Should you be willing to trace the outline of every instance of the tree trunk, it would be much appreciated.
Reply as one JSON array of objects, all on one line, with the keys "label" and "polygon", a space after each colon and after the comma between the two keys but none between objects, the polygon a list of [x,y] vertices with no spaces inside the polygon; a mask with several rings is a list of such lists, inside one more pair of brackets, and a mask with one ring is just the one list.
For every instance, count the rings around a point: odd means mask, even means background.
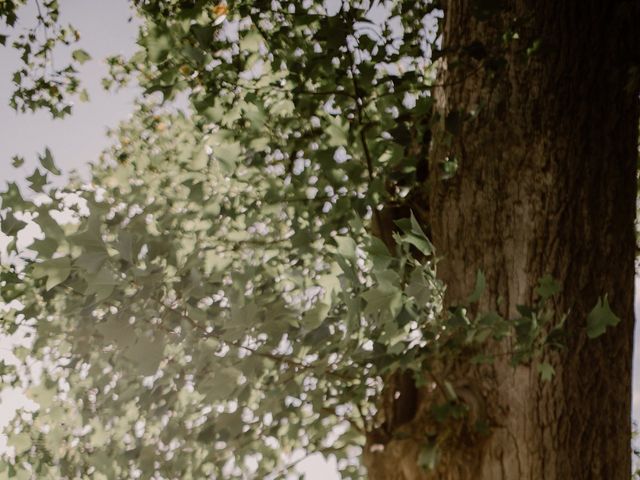
[{"label": "tree trunk", "polygon": [[[406,433],[378,446],[370,438],[365,456],[371,480],[403,480],[628,479],[630,475],[630,426],[638,111],[638,66],[640,13],[637,1],[510,1],[498,11],[481,11],[499,2],[448,0],[445,15],[445,51],[438,102],[443,128],[435,138],[430,160],[430,206],[433,241],[442,260],[438,272],[447,285],[447,302],[456,303],[472,292],[477,270],[483,270],[488,283],[478,311],[494,310],[513,319],[517,305],[532,305],[535,299],[534,288],[542,275],[551,274],[564,287],[555,304],[556,313],[568,312],[566,351],[548,356],[557,373],[550,382],[542,382],[535,365],[510,366],[507,358],[481,368],[464,367],[465,380],[486,410],[490,434],[443,444],[435,470],[428,472],[420,468],[417,460],[428,425],[418,422],[403,426]],[[621,322],[593,341],[586,338],[586,315],[605,293]],[[441,176],[443,161],[456,161],[459,169],[449,179]],[[425,390],[419,401],[431,402]]]}]

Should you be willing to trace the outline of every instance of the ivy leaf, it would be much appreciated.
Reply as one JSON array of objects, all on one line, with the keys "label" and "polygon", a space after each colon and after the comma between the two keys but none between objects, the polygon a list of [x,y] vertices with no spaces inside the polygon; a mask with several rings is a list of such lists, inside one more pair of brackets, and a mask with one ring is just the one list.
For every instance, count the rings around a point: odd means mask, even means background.
[{"label": "ivy leaf", "polygon": [[587,318],[587,335],[591,340],[598,337],[605,333],[607,327],[617,325],[621,320],[611,310],[608,301],[607,295],[605,295],[603,300],[599,298],[595,306],[589,314]]},{"label": "ivy leaf", "polygon": [[50,290],[65,281],[71,273],[71,263],[70,258],[65,256],[49,260],[39,263],[34,266],[33,273],[34,278],[43,278],[47,276],[46,289]]},{"label": "ivy leaf", "polygon": [[49,148],[45,148],[44,155],[39,156],[39,160],[41,164],[44,168],[50,172],[55,175],[60,175],[61,171],[56,167],[51,153]]},{"label": "ivy leaf", "polygon": [[83,64],[88,61],[92,58],[89,53],[82,49],[77,49],[72,52],[72,58],[77,61],[81,64]]}]

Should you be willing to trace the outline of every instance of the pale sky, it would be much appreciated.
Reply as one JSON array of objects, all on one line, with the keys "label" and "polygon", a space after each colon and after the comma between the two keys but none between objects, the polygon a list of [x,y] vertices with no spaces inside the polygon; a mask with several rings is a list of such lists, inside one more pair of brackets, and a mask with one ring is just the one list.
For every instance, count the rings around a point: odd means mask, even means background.
[{"label": "pale sky", "polygon": [[[39,112],[35,114],[18,114],[9,108],[7,102],[11,89],[11,75],[19,62],[12,48],[0,48],[0,162],[0,190],[4,189],[4,181],[22,179],[32,174],[37,162],[37,154],[49,147],[59,167],[67,172],[77,168],[86,178],[88,162],[97,160],[99,154],[108,144],[106,128],[115,126],[132,112],[133,100],[138,92],[137,88],[129,87],[116,93],[103,91],[100,81],[107,71],[104,58],[110,54],[130,54],[136,50],[135,42],[137,30],[136,21],[130,22],[131,13],[126,0],[61,0],[60,5],[62,23],[71,23],[79,29],[82,36],[81,44],[94,58],[80,67],[80,76],[90,95],[90,103],[76,103],[73,115],[63,120],[52,120],[47,112]],[[336,480],[335,466],[327,465],[318,456],[301,463],[300,471],[305,471],[308,480]],[[5,391],[0,397],[0,429],[6,424],[16,406],[24,400],[19,392]],[[640,386],[638,371],[640,357],[636,350],[634,357],[634,418],[640,418]],[[21,154],[26,160],[25,165],[17,170],[11,167],[11,156]],[[11,343],[0,336],[0,358],[7,357]],[[636,297],[636,313],[640,306]],[[27,6],[27,16],[33,15]],[[635,337],[637,342],[639,337],[637,328]],[[4,442],[0,436],[0,449]]]},{"label": "pale sky", "polygon": [[[135,52],[137,29],[136,25],[128,21],[131,14],[126,0],[62,0],[61,5],[61,23],[71,23],[78,27],[82,36],[81,44],[94,58],[80,67],[80,77],[89,92],[91,101],[87,103],[78,102],[74,108],[74,113],[63,120],[51,120],[49,113],[44,111],[33,114],[17,114],[6,105],[11,91],[11,75],[18,63],[16,52],[11,48],[0,48],[0,145],[2,145],[0,166],[3,178],[24,178],[32,173],[37,161],[36,153],[41,153],[46,145],[50,148],[59,167],[66,171],[75,168],[86,173],[88,162],[96,160],[100,152],[107,144],[105,133],[107,126],[113,127],[132,111],[132,102],[137,92],[133,87],[116,93],[104,92],[99,80],[108,72],[104,58],[110,54],[120,53],[126,55]],[[23,155],[28,162],[16,172],[10,165],[10,157],[15,154]],[[27,17],[34,2],[28,2]]]}]

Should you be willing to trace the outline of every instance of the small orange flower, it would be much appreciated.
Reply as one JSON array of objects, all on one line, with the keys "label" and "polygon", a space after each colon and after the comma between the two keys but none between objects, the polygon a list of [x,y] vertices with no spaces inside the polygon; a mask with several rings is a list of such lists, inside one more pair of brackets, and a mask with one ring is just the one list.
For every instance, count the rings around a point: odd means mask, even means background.
[{"label": "small orange flower", "polygon": [[227,14],[228,12],[228,7],[225,3],[220,3],[211,9],[212,13],[217,17],[223,16]]}]

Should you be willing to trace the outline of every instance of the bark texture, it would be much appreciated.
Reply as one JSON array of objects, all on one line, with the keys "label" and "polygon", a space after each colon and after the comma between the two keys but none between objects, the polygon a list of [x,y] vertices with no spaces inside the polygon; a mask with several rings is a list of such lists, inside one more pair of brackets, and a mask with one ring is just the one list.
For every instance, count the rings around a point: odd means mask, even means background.
[{"label": "bark texture", "polygon": [[[484,271],[488,285],[478,308],[514,317],[517,305],[532,305],[537,280],[547,273],[560,281],[564,289],[555,306],[558,312],[568,312],[566,352],[549,358],[557,373],[552,382],[542,383],[536,369],[527,365],[513,368],[504,360],[482,368],[460,367],[458,388],[464,401],[488,417],[489,435],[475,438],[462,429],[457,437],[441,444],[440,459],[434,472],[426,472],[417,466],[417,458],[431,427],[418,414],[434,399],[434,391],[421,389],[414,419],[397,427],[390,440],[369,439],[365,459],[371,480],[401,480],[628,479],[630,475],[630,426],[638,111],[637,67],[640,50],[640,9],[637,1],[508,1],[492,12],[497,2],[450,0],[446,3],[444,35],[446,52],[438,103],[443,129],[435,136],[430,159],[430,227],[441,261],[438,272],[448,286],[448,302],[464,299],[473,289],[476,271]],[[586,315],[604,293],[622,322],[594,341],[586,338]],[[458,162],[457,174],[445,180],[439,173],[445,160]],[[503,39],[506,32],[517,33],[517,38]]]}]

